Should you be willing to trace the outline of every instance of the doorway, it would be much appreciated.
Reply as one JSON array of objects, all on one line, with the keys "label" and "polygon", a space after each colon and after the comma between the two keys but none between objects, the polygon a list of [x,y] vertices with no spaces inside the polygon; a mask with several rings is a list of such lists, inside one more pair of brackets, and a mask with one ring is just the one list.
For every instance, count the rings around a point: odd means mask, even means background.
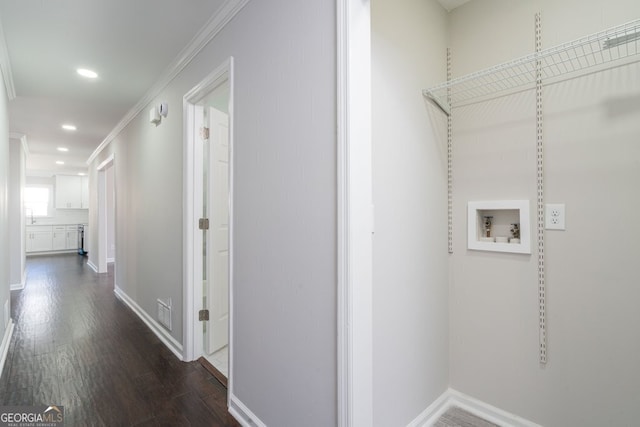
[{"label": "doorway", "polygon": [[193,360],[203,357],[226,378],[231,396],[232,358],[233,341],[232,330],[232,239],[233,161],[232,59],[230,58],[184,96],[185,168],[185,278],[185,332],[184,360]]},{"label": "doorway", "polygon": [[108,270],[108,262],[115,262],[116,241],[115,243],[116,229],[115,211],[116,211],[114,155],[113,154],[97,167],[98,201],[98,231],[97,260],[98,264],[97,273],[106,273]]}]

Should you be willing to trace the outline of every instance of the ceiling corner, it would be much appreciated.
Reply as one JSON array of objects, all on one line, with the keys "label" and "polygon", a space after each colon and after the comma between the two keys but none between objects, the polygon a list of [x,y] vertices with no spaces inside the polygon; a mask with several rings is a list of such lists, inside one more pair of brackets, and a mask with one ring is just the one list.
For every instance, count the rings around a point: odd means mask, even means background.
[{"label": "ceiling corner", "polygon": [[471,0],[438,0],[438,1],[441,5],[447,12],[451,12],[454,9],[461,6],[466,3],[470,1]]}]

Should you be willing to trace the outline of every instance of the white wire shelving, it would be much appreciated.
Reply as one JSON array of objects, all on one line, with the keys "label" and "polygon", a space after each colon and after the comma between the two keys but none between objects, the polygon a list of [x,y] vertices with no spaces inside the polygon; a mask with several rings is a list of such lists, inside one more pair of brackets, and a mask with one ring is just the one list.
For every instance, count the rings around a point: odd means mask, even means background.
[{"label": "white wire shelving", "polygon": [[423,91],[423,95],[433,101],[447,114],[451,114],[451,108],[464,103],[517,89],[536,86],[537,61],[541,63],[540,76],[544,82],[567,75],[572,75],[604,64],[613,63],[640,54],[640,19],[638,19],[597,33],[504,63],[448,81]]}]

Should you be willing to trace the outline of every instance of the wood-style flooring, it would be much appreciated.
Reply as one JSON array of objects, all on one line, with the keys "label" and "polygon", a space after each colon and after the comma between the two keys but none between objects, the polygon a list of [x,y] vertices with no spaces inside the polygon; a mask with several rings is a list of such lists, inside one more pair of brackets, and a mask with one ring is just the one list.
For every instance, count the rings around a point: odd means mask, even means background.
[{"label": "wood-style flooring", "polygon": [[197,362],[182,363],[166,348],[136,315],[113,295],[113,271],[99,275],[86,266],[86,258],[73,254],[27,258],[27,281],[25,289],[11,292],[12,316],[15,328],[6,363],[0,379],[0,405],[64,405],[65,426],[240,426],[226,411],[226,389]]}]

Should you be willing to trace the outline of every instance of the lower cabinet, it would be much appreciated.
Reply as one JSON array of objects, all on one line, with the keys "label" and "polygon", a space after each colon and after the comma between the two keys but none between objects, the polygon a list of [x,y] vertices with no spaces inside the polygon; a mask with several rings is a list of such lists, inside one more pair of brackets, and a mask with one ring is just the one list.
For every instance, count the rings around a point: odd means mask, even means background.
[{"label": "lower cabinet", "polygon": [[35,225],[26,227],[26,253],[35,252],[59,251],[74,250],[78,248],[78,232],[77,225],[63,225],[43,226]]},{"label": "lower cabinet", "polygon": [[67,226],[66,229],[66,249],[78,249],[78,228],[77,224],[72,226]]},{"label": "lower cabinet", "polygon": [[67,235],[66,226],[53,226],[53,238],[52,249],[57,251],[58,250],[67,250]]},{"label": "lower cabinet", "polygon": [[53,250],[53,231],[51,226],[47,226],[45,227],[27,227],[26,244],[26,252],[32,252],[49,251]]}]

